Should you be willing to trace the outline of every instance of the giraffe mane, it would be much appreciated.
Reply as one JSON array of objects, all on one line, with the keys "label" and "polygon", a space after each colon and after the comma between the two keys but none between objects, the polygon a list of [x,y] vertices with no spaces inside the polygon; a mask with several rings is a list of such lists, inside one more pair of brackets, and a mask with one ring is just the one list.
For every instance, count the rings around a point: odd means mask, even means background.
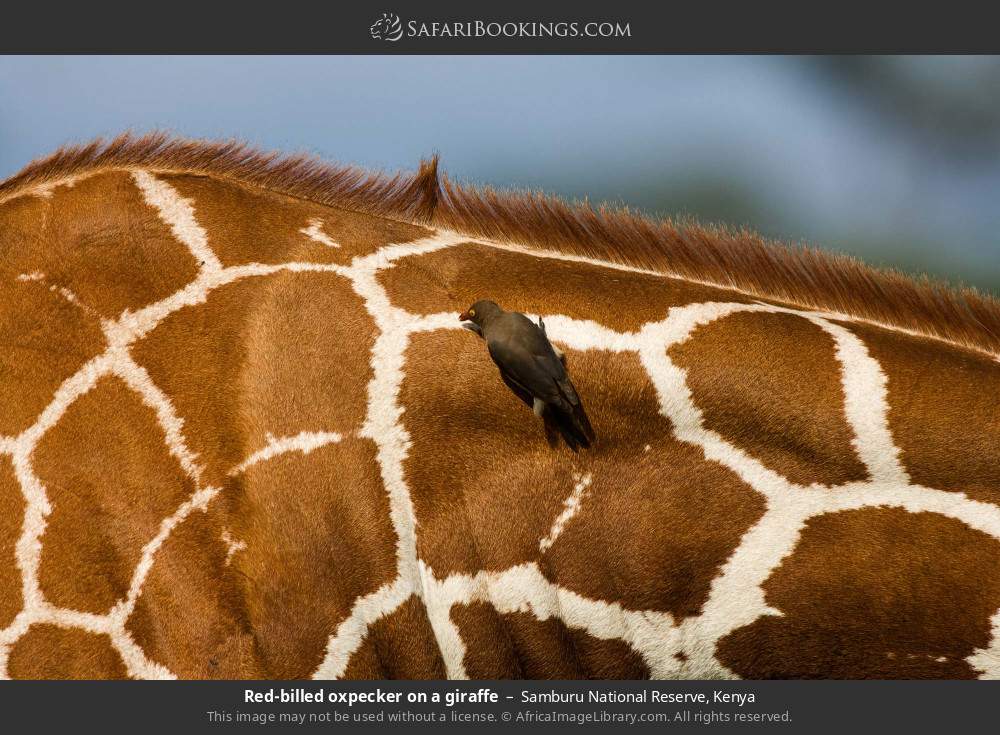
[{"label": "giraffe mane", "polygon": [[134,168],[220,177],[318,203],[451,230],[474,237],[612,263],[732,289],[760,298],[838,314],[951,343],[996,357],[1000,356],[1000,300],[970,287],[954,287],[926,276],[913,277],[897,270],[874,267],[848,255],[768,239],[748,229],[646,217],[626,208],[569,201],[530,190],[508,191],[458,184],[438,171],[438,156],[420,162],[418,172],[389,174],[324,161],[312,155],[263,152],[239,140],[217,141],[192,140],[158,132],[139,136],[130,133],[63,148],[32,163],[0,184],[0,202],[49,183],[105,169]]}]

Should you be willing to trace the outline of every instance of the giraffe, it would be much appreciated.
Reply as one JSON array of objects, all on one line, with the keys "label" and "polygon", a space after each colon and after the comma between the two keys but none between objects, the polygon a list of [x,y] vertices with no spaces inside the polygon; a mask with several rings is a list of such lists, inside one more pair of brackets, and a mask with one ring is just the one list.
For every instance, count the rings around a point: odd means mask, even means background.
[{"label": "giraffe", "polygon": [[[944,289],[817,251],[789,249],[741,231],[650,221],[623,211],[598,211],[533,194],[504,194],[458,186],[425,161],[416,174],[391,176],[251,150],[237,143],[206,143],[155,135],[63,149],[0,185],[0,644],[0,675],[27,678],[1000,678],[1000,305],[985,295]],[[455,316],[481,295],[544,320],[549,337],[563,350],[600,441],[587,453],[553,450]]]}]

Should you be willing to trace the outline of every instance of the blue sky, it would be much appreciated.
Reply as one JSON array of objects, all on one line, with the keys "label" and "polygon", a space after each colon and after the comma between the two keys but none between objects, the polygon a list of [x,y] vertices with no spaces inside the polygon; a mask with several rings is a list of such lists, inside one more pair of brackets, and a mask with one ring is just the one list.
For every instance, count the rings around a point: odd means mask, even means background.
[{"label": "blue sky", "polygon": [[[437,150],[450,176],[478,183],[538,188],[567,196],[624,202],[649,211],[745,223],[772,236],[856,253],[874,262],[897,265],[1000,290],[1000,131],[971,160],[937,149],[933,136],[920,143],[849,89],[818,72],[808,60],[779,57],[388,57],[0,57],[0,178],[62,144],[123,131],[165,129],[195,137],[240,137],[266,148],[310,151],[329,159],[385,169],[413,168],[421,157]],[[894,61],[928,89],[998,96],[1000,90],[985,87],[978,72],[989,60],[936,57]]]}]

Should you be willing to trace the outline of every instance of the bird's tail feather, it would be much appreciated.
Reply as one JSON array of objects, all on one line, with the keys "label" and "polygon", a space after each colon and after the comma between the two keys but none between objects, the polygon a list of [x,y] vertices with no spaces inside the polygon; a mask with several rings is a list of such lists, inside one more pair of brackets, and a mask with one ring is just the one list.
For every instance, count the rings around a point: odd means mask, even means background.
[{"label": "bird's tail feather", "polygon": [[542,416],[545,434],[547,442],[551,448],[555,449],[558,445],[562,433],[555,418],[553,410],[545,410]]},{"label": "bird's tail feather", "polygon": [[582,405],[558,407],[550,404],[545,414],[547,436],[553,430],[558,431],[566,443],[573,451],[577,451],[580,447],[589,448],[596,437],[592,427]]},{"label": "bird's tail feather", "polygon": [[587,440],[587,447],[596,439],[596,435],[588,417],[583,407],[582,403],[577,403],[573,408],[573,417],[575,425]]}]

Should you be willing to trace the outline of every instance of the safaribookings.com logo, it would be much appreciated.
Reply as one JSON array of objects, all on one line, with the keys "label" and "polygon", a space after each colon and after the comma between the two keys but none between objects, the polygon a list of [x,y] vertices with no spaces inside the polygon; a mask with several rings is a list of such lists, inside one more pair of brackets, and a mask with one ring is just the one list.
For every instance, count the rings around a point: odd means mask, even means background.
[{"label": "safaribookings.com logo", "polygon": [[409,38],[573,38],[577,37],[594,38],[631,37],[630,23],[620,21],[561,21],[497,22],[477,20],[472,21],[430,22],[411,20],[404,24],[395,13],[383,13],[381,18],[369,27],[371,36],[375,40],[394,42],[405,36]]},{"label": "safaribookings.com logo", "polygon": [[397,41],[402,37],[403,33],[402,25],[399,16],[391,13],[383,13],[382,17],[370,27],[370,32],[373,39],[387,41]]}]

